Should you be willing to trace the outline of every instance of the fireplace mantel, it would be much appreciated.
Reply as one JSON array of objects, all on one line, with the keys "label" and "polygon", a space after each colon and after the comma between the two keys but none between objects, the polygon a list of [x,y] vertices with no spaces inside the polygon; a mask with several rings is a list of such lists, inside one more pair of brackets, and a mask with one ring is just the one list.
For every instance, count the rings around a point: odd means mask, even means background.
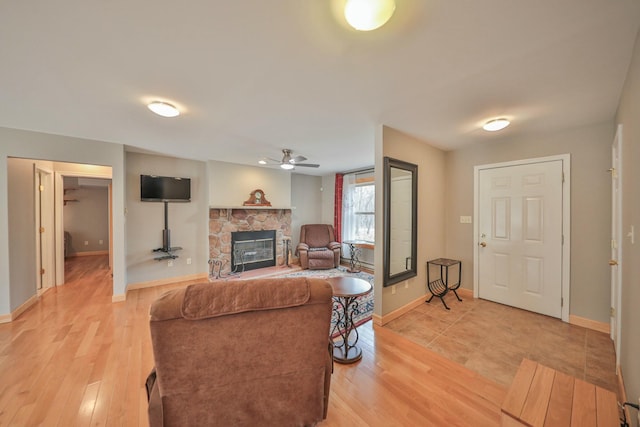
[{"label": "fireplace mantel", "polygon": [[211,206],[208,208],[213,209],[220,209],[235,210],[239,209],[252,210],[289,210],[291,209],[290,205],[289,207],[266,206]]}]

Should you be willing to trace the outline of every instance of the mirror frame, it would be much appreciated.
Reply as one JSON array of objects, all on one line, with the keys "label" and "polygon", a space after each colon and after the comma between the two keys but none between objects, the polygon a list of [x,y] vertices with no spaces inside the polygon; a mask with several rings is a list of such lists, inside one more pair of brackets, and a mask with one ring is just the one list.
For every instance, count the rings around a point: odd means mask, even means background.
[{"label": "mirror frame", "polygon": [[[384,209],[383,213],[384,229],[384,249],[383,268],[384,272],[383,277],[383,286],[386,287],[408,279],[417,276],[417,215],[418,211],[417,206],[417,195],[418,165],[384,156],[384,163],[383,188],[383,197]],[[391,275],[390,268],[391,216],[391,168],[395,168],[405,170],[411,172],[412,183],[411,194],[412,201],[411,240],[411,268],[399,273]]]}]

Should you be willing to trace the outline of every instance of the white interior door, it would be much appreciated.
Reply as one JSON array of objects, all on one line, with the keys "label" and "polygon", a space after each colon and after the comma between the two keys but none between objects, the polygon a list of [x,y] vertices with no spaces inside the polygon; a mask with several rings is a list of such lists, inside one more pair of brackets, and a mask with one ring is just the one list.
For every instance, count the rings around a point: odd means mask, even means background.
[{"label": "white interior door", "polygon": [[478,194],[477,228],[478,236],[477,262],[478,296],[482,298],[558,318],[562,317],[563,271],[563,168],[562,159],[480,169],[477,176]]},{"label": "white interior door", "polygon": [[620,365],[620,350],[621,304],[620,290],[622,274],[622,267],[619,262],[622,258],[622,237],[621,202],[621,181],[622,129],[622,125],[619,125],[612,146],[612,154],[611,181],[612,185],[611,218],[612,227],[611,248],[611,258],[610,262],[611,270],[611,306],[610,333],[611,337],[614,342],[616,357],[616,366]]}]

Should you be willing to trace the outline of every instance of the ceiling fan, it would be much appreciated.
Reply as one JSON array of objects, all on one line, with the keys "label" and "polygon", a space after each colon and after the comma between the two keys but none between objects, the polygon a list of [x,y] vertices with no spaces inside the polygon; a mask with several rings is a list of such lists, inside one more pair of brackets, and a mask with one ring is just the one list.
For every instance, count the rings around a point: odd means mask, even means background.
[{"label": "ceiling fan", "polygon": [[293,152],[289,149],[282,149],[283,155],[282,160],[278,160],[267,158],[259,161],[260,164],[268,164],[267,160],[273,164],[277,164],[283,169],[291,170],[295,167],[308,167],[319,168],[320,164],[302,163],[308,159],[303,156],[299,155],[294,157],[292,156]]}]

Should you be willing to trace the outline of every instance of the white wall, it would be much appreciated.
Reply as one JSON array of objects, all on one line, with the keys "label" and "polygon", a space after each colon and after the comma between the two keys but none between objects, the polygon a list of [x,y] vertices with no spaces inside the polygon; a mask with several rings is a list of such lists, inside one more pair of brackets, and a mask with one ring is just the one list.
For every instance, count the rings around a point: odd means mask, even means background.
[{"label": "white wall", "polygon": [[[125,265],[124,202],[124,153],[122,145],[82,139],[4,128],[0,128],[0,316],[7,315],[11,312],[11,307],[17,307],[26,301],[16,293],[10,292],[11,286],[21,286],[20,282],[23,278],[11,277],[11,264],[9,253],[17,250],[10,245],[8,216],[11,208],[8,201],[8,157],[15,157],[111,166],[113,171],[114,245],[113,292],[115,296],[124,294],[126,279]],[[24,253],[14,255],[35,260],[36,256],[30,250],[24,249]],[[35,234],[27,237],[35,242]]]},{"label": "white wall", "polygon": [[252,191],[261,188],[273,208],[287,209],[291,208],[291,172],[280,169],[242,165],[216,161],[209,161],[207,166],[209,177],[208,182],[211,184],[209,188],[209,207],[221,208],[241,207],[249,198]]},{"label": "white wall", "polygon": [[[126,171],[127,245],[126,267],[129,285],[156,280],[200,274],[206,274],[208,269],[208,188],[206,166],[205,162],[129,152],[126,156]],[[179,176],[191,179],[191,203],[168,203],[168,227],[170,231],[171,245],[183,248],[175,253],[178,257],[172,261],[172,266],[168,266],[168,260],[159,261],[154,259],[163,253],[152,251],[163,246],[164,212],[164,204],[160,202],[140,202],[140,174],[167,176]],[[191,264],[186,263],[190,257]]]}]

